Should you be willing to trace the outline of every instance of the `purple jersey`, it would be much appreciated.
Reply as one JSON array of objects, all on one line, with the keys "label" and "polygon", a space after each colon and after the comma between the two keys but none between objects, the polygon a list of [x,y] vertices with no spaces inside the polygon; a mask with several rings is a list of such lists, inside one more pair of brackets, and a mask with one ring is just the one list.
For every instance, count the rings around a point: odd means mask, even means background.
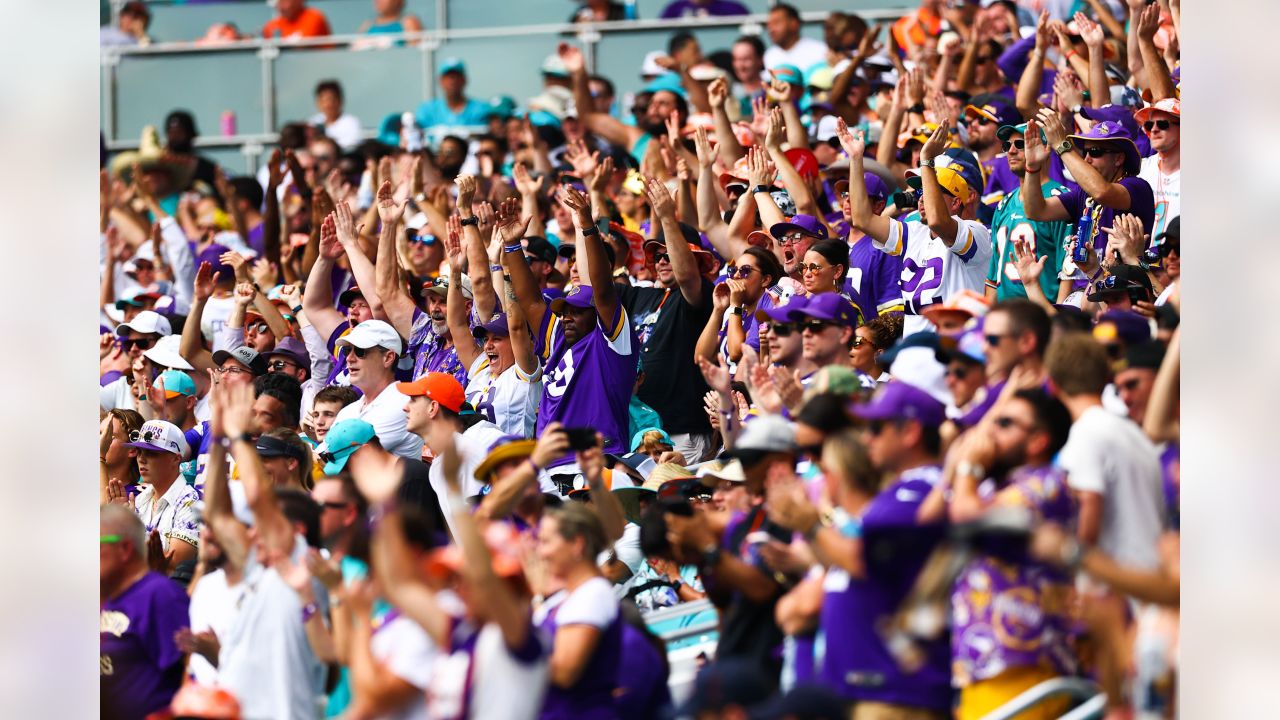
[{"label": "purple jersey", "polygon": [[1022,179],[1010,169],[1007,155],[1002,153],[995,156],[990,160],[982,163],[987,179],[982,198],[983,203],[994,206],[1000,202],[1004,196],[1019,192]]},{"label": "purple jersey", "polygon": [[465,389],[468,383],[467,370],[459,359],[455,347],[451,344],[446,347],[444,338],[435,332],[429,315],[416,308],[413,314],[412,326],[409,340],[406,346],[405,358],[413,363],[406,368],[397,368],[397,380],[408,381],[418,378],[430,372],[443,372],[454,376]]},{"label": "purple jersey", "polygon": [[159,573],[149,572],[118,596],[101,604],[100,612],[100,678],[101,708],[103,717],[137,720],[168,705],[183,680],[182,653],[175,643],[174,635],[180,629],[188,626],[188,596],[179,585]]},{"label": "purple jersey", "polygon": [[[1045,564],[982,553],[971,560],[956,581],[951,595],[952,619],[952,662],[953,684],[962,687],[998,676],[1008,669],[1049,667],[1062,674],[1074,673],[1074,658],[1068,642],[1070,624],[1066,599],[1070,590],[1069,576]],[[993,498],[995,506],[1025,508],[1031,511],[1037,522],[1069,523],[1075,512],[1063,471],[1050,467],[1018,470]]]},{"label": "purple jersey", "polygon": [[1160,456],[1162,470],[1164,494],[1166,505],[1167,515],[1171,528],[1177,531],[1180,527],[1180,444],[1175,442],[1165,446]]},{"label": "purple jersey", "polygon": [[947,636],[919,645],[924,655],[923,665],[914,672],[904,671],[890,653],[878,625],[896,613],[940,536],[918,525],[916,517],[919,506],[941,477],[941,467],[923,466],[906,471],[886,487],[869,503],[861,519],[863,554],[866,564],[866,578],[854,578],[838,567],[829,568],[824,583],[825,594],[820,617],[820,628],[825,638],[825,653],[820,674],[822,681],[845,699],[872,701],[947,711],[952,707]]},{"label": "purple jersey", "polygon": [[[571,346],[566,341],[558,318],[547,312],[543,321],[551,340],[546,367],[552,369],[545,376],[535,436],[540,436],[548,423],[557,422],[570,427],[593,427],[605,436],[605,453],[627,453],[628,410],[637,372],[636,350],[639,344],[627,313],[619,303],[616,316],[610,323],[598,318],[595,328]],[[553,462],[552,467],[572,462],[572,455]]]},{"label": "purple jersey", "polygon": [[643,720],[665,716],[671,702],[664,659],[644,632],[619,619],[621,630],[622,656],[618,676],[618,687],[614,703],[617,715],[622,720]]},{"label": "purple jersey", "polygon": [[1065,209],[1071,222],[1077,223],[1087,212],[1091,221],[1088,229],[1089,237],[1093,240],[1095,249],[1100,253],[1105,249],[1109,236],[1105,229],[1113,227],[1114,218],[1118,214],[1134,214],[1142,221],[1145,232],[1150,233],[1154,222],[1154,194],[1149,184],[1143,179],[1136,177],[1125,177],[1117,182],[1129,192],[1130,204],[1128,210],[1116,210],[1097,203],[1080,188],[1076,186],[1057,196]]},{"label": "purple jersey", "polygon": [[903,299],[901,287],[902,257],[881,252],[874,248],[870,237],[861,237],[850,246],[848,271],[842,290],[862,315],[863,323],[883,313],[903,311]]},{"label": "purple jersey", "polygon": [[599,639],[587,663],[588,670],[570,687],[562,688],[553,684],[548,687],[542,710],[539,716],[540,720],[616,720],[614,692],[618,685],[623,649],[623,621],[610,583],[602,577],[595,577],[567,592],[540,620],[535,612],[535,622],[547,638],[555,638],[559,624],[595,627],[599,632]]}]

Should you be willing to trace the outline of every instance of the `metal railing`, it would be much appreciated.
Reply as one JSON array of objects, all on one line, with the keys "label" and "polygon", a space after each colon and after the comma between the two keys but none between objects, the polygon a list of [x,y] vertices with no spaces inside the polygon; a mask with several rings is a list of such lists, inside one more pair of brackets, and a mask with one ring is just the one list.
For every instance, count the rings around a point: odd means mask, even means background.
[{"label": "metal railing", "polygon": [[982,720],[1011,720],[1026,710],[1065,695],[1074,703],[1081,703],[1068,714],[1062,716],[1063,719],[1084,720],[1101,716],[1100,711],[1105,705],[1105,698],[1095,683],[1081,678],[1065,677],[1046,680],[1023,692],[995,711],[985,716]]},{"label": "metal railing", "polygon": [[[224,136],[204,135],[197,140],[198,148],[239,148],[253,170],[266,147],[278,141],[278,89],[275,67],[282,53],[317,49],[340,50],[356,53],[352,48],[375,37],[380,41],[416,48],[420,52],[421,101],[428,101],[434,98],[436,75],[436,56],[442,45],[450,41],[545,36],[550,40],[576,38],[582,48],[588,69],[597,70],[602,51],[607,52],[610,39],[656,31],[735,29],[739,34],[759,35],[767,15],[759,14],[721,18],[689,18],[673,20],[638,20],[575,24],[562,23],[486,28],[447,28],[443,8],[438,19],[442,27],[410,33],[332,35],[318,38],[282,39],[245,39],[214,45],[201,45],[194,42],[155,43],[146,47],[104,47],[101,52],[103,131],[109,152],[134,149],[139,145],[137,137],[120,137],[117,111],[119,80],[133,58],[153,58],[159,56],[236,56],[255,55],[260,64],[261,104],[261,131]],[[904,8],[858,10],[859,15],[872,22],[896,19],[903,14]],[[154,113],[148,110],[148,116],[160,118],[169,110],[163,92],[156,92]],[[819,24],[828,16],[828,11],[808,11],[801,14],[805,25]]]}]

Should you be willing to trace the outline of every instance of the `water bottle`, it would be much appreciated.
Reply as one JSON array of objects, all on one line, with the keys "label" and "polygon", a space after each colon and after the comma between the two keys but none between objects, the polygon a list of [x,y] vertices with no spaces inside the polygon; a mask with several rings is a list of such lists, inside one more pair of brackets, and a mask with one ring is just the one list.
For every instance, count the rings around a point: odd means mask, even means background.
[{"label": "water bottle", "polygon": [[1081,265],[1088,262],[1088,248],[1091,238],[1092,221],[1090,208],[1086,207],[1085,211],[1078,221],[1076,231],[1076,244],[1072,252],[1072,261],[1078,265]]},{"label": "water bottle", "polygon": [[220,122],[221,132],[224,137],[228,137],[236,135],[237,131],[237,124],[235,111],[227,110],[221,114]]},{"label": "water bottle", "polygon": [[626,20],[636,20],[638,16],[637,13],[637,0],[625,0],[624,5],[624,14]]},{"label": "water bottle", "polygon": [[424,142],[422,130],[417,127],[415,118],[413,113],[407,111],[402,114],[401,121],[401,144],[404,149],[409,152],[417,152],[422,150]]}]

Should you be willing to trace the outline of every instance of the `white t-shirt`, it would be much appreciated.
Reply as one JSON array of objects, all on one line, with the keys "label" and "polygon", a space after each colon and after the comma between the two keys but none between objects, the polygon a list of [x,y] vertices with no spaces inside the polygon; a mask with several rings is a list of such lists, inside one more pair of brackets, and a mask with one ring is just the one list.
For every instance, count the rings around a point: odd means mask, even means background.
[{"label": "white t-shirt", "polygon": [[800,69],[802,73],[806,73],[816,65],[825,64],[827,59],[828,47],[824,42],[815,39],[801,37],[791,48],[786,50],[776,45],[767,48],[763,57],[765,68],[772,69],[784,64],[792,65]]},{"label": "white t-shirt", "polygon": [[[249,554],[242,583],[243,598],[225,638],[221,638],[221,651],[219,657],[219,684],[232,692],[239,700],[243,717],[285,720],[315,720],[318,714],[326,670],[310,647],[302,619],[302,605],[298,595],[275,570],[258,563],[255,552]],[[305,552],[305,544],[299,541],[295,547],[295,562],[299,562],[297,545]]]},{"label": "white t-shirt", "polygon": [[[460,457],[459,480],[462,497],[467,498],[479,494],[484,485],[475,479],[475,468],[486,458],[491,444],[506,434],[494,424],[486,421],[480,421],[462,433],[454,433],[454,441]],[[435,492],[451,534],[457,536],[453,524],[453,510],[448,495],[448,488],[444,476],[442,463],[432,462],[428,474],[429,482]]]},{"label": "white t-shirt", "polygon": [[490,422],[496,424],[504,433],[529,438],[535,433],[537,405],[542,395],[542,374],[540,366],[532,375],[527,375],[514,363],[494,379],[488,356],[480,353],[469,369],[466,395],[467,401]]},{"label": "white t-shirt", "polygon": [[976,221],[952,217],[959,225],[956,239],[949,247],[924,224],[919,222],[907,222],[891,219],[889,236],[886,242],[881,243],[873,238],[873,248],[903,258],[900,282],[904,306],[904,336],[933,329],[932,324],[920,314],[924,307],[943,302],[965,288],[982,294],[992,249],[989,228]]},{"label": "white t-shirt", "polygon": [[324,114],[318,113],[310,118],[310,125],[324,125],[326,135],[333,140],[344,150],[349,150],[359,144],[361,140],[362,132],[360,121],[355,116],[348,113],[344,113],[332,123],[326,123]]},{"label": "white t-shirt", "polygon": [[1059,454],[1058,463],[1068,474],[1068,483],[1074,490],[1093,492],[1103,496],[1103,511],[1098,547],[1122,565],[1146,569],[1156,568],[1158,561],[1157,540],[1165,525],[1162,477],[1158,451],[1139,426],[1127,418],[1116,416],[1100,406],[1090,407],[1072,426],[1068,441]]},{"label": "white t-shirt", "polygon": [[[224,570],[220,569],[200,577],[190,597],[189,608],[189,619],[192,632],[212,631],[221,643],[228,636],[241,590],[240,586],[230,587]],[[193,653],[188,664],[188,674],[200,684],[215,685],[218,679],[218,670],[201,655]]]},{"label": "white t-shirt", "polygon": [[214,296],[207,299],[200,321],[200,328],[205,340],[211,344],[215,341],[229,316],[234,304],[232,297],[220,297]]},{"label": "white t-shirt", "polygon": [[372,425],[383,449],[398,456],[410,459],[421,460],[423,439],[407,430],[407,415],[403,412],[410,398],[398,390],[393,383],[382,390],[375,398],[367,402],[367,396],[358,399],[340,410],[335,418],[334,423],[353,418],[362,419]]},{"label": "white t-shirt", "polygon": [[135,402],[125,374],[105,385],[100,387],[100,408],[104,411],[109,411],[113,409],[136,409]]},{"label": "white t-shirt", "polygon": [[400,616],[376,629],[371,638],[370,647],[374,658],[396,676],[423,691],[405,706],[396,711],[380,715],[381,720],[424,720],[428,717],[425,692],[430,682],[432,666],[440,652],[426,631],[413,620]]},{"label": "white t-shirt", "polygon": [[[428,695],[429,718],[444,720],[459,719],[466,705],[466,717],[478,719],[533,720],[539,716],[549,680],[549,647],[531,624],[528,630],[527,647],[513,650],[507,646],[500,627],[495,623],[489,623],[480,630],[472,648],[460,648],[449,653],[440,653],[432,670]],[[470,673],[470,697],[466,696]]]},{"label": "white t-shirt", "polygon": [[594,627],[603,632],[618,616],[619,608],[612,584],[606,579],[598,576],[587,580],[570,593],[562,591],[548,598],[535,612],[533,618],[535,624],[541,626],[551,612],[556,609],[555,622],[557,627],[579,624]]},{"label": "white t-shirt", "polygon": [[613,546],[613,552],[619,561],[626,565],[633,575],[638,574],[645,561],[645,557],[640,547],[640,537],[641,529],[639,524],[629,522],[625,525],[623,534]]},{"label": "white t-shirt", "polygon": [[1160,169],[1159,155],[1156,154],[1143,159],[1138,177],[1146,181],[1152,188],[1154,199],[1154,220],[1151,236],[1153,242],[1163,233],[1169,221],[1180,215],[1180,168],[1172,173],[1163,173]]}]

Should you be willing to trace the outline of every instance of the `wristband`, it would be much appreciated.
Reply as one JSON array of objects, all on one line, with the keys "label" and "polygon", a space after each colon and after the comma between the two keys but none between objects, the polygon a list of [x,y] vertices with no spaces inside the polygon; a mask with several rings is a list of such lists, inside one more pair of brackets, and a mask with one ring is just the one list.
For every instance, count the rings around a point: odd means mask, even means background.
[{"label": "wristband", "polygon": [[922,113],[925,111],[926,107],[922,101],[906,108],[908,113]]},{"label": "wristband", "polygon": [[489,267],[490,272],[499,272],[502,270],[502,266],[499,264],[491,264]]},{"label": "wristband", "polygon": [[771,191],[769,185],[757,185],[751,190],[752,194],[763,192],[767,193]]},{"label": "wristband", "polygon": [[956,470],[957,475],[969,477],[979,480],[984,480],[986,477],[986,470],[980,465],[966,460],[962,460],[957,463]]},{"label": "wristband", "polygon": [[596,236],[600,234],[599,228],[594,225],[588,227],[581,230],[583,237],[587,237]]},{"label": "wristband", "polygon": [[473,216],[463,219],[459,222],[461,226],[478,226],[478,218],[473,215]]},{"label": "wristband", "polygon": [[531,456],[527,460],[528,464],[533,468],[535,475],[541,474],[542,468],[533,461]]},{"label": "wristband", "polygon": [[308,602],[302,609],[302,620],[304,624],[309,621],[312,617],[316,615],[319,609],[318,605],[314,602]]},{"label": "wristband", "polygon": [[303,308],[304,307],[300,304],[292,308],[292,312],[296,315],[301,312],[302,312]]},{"label": "wristband", "polygon": [[514,245],[503,246],[503,253],[510,253],[522,250],[523,246],[518,243]]}]

